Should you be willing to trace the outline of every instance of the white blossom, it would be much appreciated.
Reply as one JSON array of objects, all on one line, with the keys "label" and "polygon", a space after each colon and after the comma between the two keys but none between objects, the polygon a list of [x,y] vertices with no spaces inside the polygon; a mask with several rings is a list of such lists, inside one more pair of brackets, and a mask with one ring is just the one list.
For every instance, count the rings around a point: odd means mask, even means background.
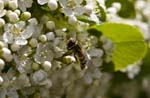
[{"label": "white blossom", "polygon": [[18,6],[22,12],[25,12],[27,8],[30,8],[32,6],[33,0],[18,0]]},{"label": "white blossom", "polygon": [[[19,21],[19,22],[15,24],[11,24],[9,23],[4,26],[4,29],[5,31],[3,35],[3,40],[7,43],[12,43],[14,42],[19,45],[26,45],[27,43],[27,39],[31,37],[35,29],[36,25],[35,23],[32,23],[32,21],[28,21],[31,22],[26,26],[25,27],[26,23],[23,21]],[[35,22],[34,20],[33,22]]]},{"label": "white blossom", "polygon": [[46,44],[40,43],[37,45],[35,56],[34,54],[34,59],[37,63],[41,64],[45,61],[52,61],[54,57],[54,53],[53,52],[50,48],[50,43],[44,43]]},{"label": "white blossom", "polygon": [[39,71],[34,72],[32,78],[33,78],[33,82],[36,82],[34,83],[39,84],[43,82],[47,79],[47,73],[46,72],[42,70],[37,70]]}]

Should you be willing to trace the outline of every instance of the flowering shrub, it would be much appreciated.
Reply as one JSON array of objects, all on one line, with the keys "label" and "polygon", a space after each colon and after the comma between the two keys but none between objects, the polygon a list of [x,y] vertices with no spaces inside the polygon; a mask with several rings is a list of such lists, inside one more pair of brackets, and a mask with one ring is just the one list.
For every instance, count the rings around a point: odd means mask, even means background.
[{"label": "flowering shrub", "polygon": [[148,88],[149,84],[149,53],[149,44],[150,36],[149,31],[150,13],[149,11],[150,1],[142,0],[87,0],[0,0],[0,75],[0,98],[108,98],[142,98],[140,97],[149,98],[150,89]]}]

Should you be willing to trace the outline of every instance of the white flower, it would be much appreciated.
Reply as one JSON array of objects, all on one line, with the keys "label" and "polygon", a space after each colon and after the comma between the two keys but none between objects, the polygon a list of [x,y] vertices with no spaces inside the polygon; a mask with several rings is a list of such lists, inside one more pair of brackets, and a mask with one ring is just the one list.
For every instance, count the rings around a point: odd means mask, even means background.
[{"label": "white flower", "polygon": [[29,74],[32,70],[32,65],[33,61],[29,55],[32,53],[32,48],[28,46],[23,46],[22,49],[21,47],[19,51],[17,51],[18,55],[14,54],[13,55],[14,61],[16,64],[16,69],[21,73],[28,72]]},{"label": "white flower", "polygon": [[53,60],[54,54],[52,50],[50,49],[51,43],[44,43],[46,44],[42,43],[39,43],[37,46],[36,52],[34,56],[34,60],[38,63],[41,64],[45,62],[43,61],[52,61]]},{"label": "white flower", "polygon": [[26,9],[31,7],[33,2],[33,0],[18,0],[18,5],[21,11],[24,12],[26,11]]},{"label": "white flower", "polygon": [[37,70],[39,71],[34,72],[32,78],[33,78],[33,82],[37,84],[39,84],[43,82],[47,79],[47,73],[46,72],[42,70]]},{"label": "white flower", "polygon": [[[27,74],[23,73],[21,75],[20,73],[16,80],[17,86],[21,88],[26,87],[32,86],[31,85],[28,75],[27,77]],[[16,98],[15,96],[14,98]]]},{"label": "white flower", "polygon": [[87,84],[91,84],[93,81],[93,77],[92,79],[91,73],[87,73],[84,77],[84,82]]},{"label": "white flower", "polygon": [[138,66],[142,63],[140,62],[137,63],[129,65],[126,69],[127,74],[130,79],[133,79],[140,71],[140,66]]},{"label": "white flower", "polygon": [[98,67],[102,66],[103,60],[100,58],[92,58],[91,60],[93,65],[96,67]]},{"label": "white flower", "polygon": [[62,12],[67,16],[75,15],[78,16],[83,14],[84,12],[84,8],[80,5],[82,1],[83,0],[58,0],[58,1],[62,7]]},{"label": "white flower", "polygon": [[19,22],[15,24],[11,24],[9,23],[4,26],[4,31],[5,31],[3,35],[3,38],[4,42],[8,43],[10,44],[14,42],[19,45],[26,45],[27,43],[27,39],[31,37],[34,31],[36,26],[36,22],[35,21],[31,21],[32,19],[31,20],[30,18],[29,23],[26,27],[26,23],[23,21],[19,21]]},{"label": "white flower", "polygon": [[57,0],[37,0],[38,4],[43,5],[47,3],[47,4],[51,11],[52,10],[53,11],[57,9],[58,7]]},{"label": "white flower", "polygon": [[90,56],[92,57],[96,57],[101,58],[102,57],[104,53],[101,49],[93,48],[89,51]]}]

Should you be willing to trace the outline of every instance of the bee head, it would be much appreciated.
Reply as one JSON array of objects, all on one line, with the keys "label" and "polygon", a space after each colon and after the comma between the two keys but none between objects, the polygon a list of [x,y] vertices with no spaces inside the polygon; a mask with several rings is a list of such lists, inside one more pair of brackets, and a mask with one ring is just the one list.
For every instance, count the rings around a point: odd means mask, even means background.
[{"label": "bee head", "polygon": [[74,47],[76,44],[76,39],[72,38],[70,38],[68,44],[67,45],[67,49],[70,50],[73,48],[74,48]]}]

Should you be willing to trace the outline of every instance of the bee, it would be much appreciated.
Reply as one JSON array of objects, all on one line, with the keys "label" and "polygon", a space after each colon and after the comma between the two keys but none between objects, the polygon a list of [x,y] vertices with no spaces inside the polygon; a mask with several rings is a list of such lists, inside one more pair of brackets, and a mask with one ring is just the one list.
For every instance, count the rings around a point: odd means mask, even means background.
[{"label": "bee", "polygon": [[85,53],[82,48],[81,45],[79,45],[78,41],[74,38],[70,38],[67,44],[67,50],[70,51],[71,51],[71,54],[72,52],[77,62],[79,62],[81,66],[81,69],[86,69],[87,68],[86,64],[87,62],[86,58]]}]

